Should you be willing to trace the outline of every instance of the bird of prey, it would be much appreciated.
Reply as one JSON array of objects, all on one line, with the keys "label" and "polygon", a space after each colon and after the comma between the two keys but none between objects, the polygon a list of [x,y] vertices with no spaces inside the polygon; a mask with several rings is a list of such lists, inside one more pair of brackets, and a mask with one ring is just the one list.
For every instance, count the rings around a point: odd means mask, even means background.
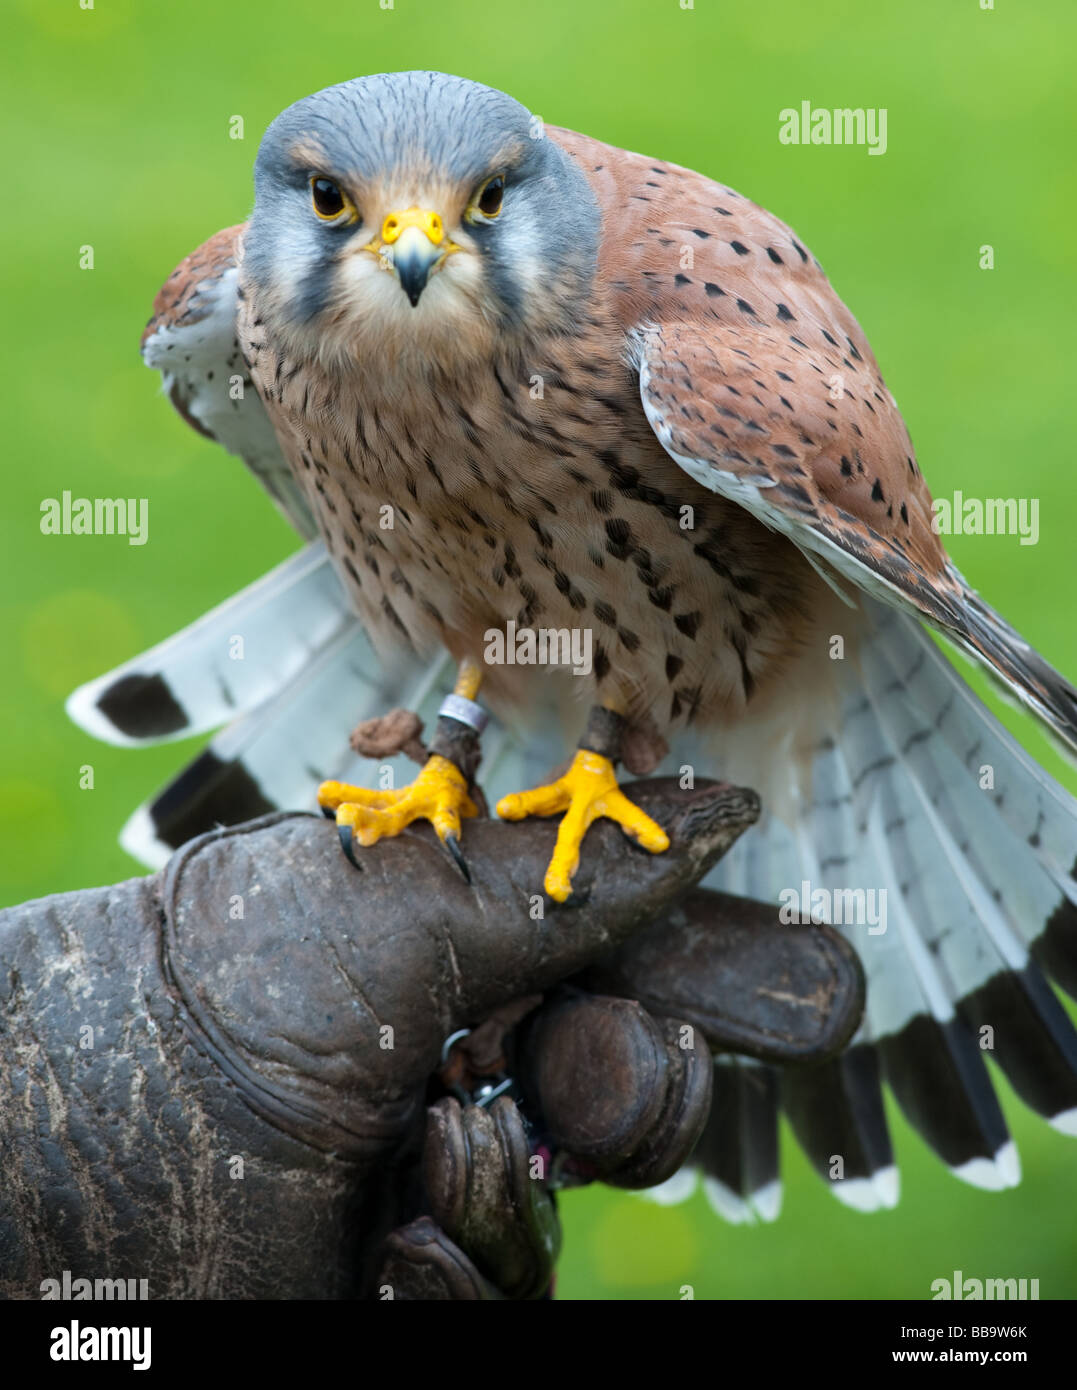
[{"label": "bird of prey", "polygon": [[[307,789],[339,767],[346,729],[393,704],[442,712],[438,727],[470,737],[493,709],[482,774],[502,817],[563,814],[544,889],[557,904],[569,898],[586,831],[597,815],[614,818],[645,852],[662,853],[667,837],[618,787],[616,763],[646,772],[669,747],[681,776],[719,772],[760,790],[768,815],[716,871],[720,886],[776,902],[805,888],[804,917],[824,903],[885,903],[885,917],[844,923],[869,973],[868,1015],[858,1040],[835,1064],[781,1084],[765,1066],[726,1067],[720,1135],[700,1150],[712,1200],[735,1219],[774,1213],[778,1103],[837,1194],[859,1208],[892,1205],[897,1187],[879,1087],[883,1074],[914,1124],[963,1178],[990,1188],[1016,1182],[1017,1159],[983,1062],[988,1049],[1026,1101],[1066,1133],[1077,1133],[1077,1049],[1073,1030],[1041,967],[1077,994],[1077,807],[972,695],[923,624],[986,666],[1069,746],[1077,746],[1077,694],[967,583],[944,551],[909,434],[865,336],[803,241],[768,211],[702,174],[542,123],[507,94],[431,71],[350,80],[295,103],[269,126],[256,159],[254,212],[183,260],[158,296],[142,347],[186,421],[244,459],[309,544],[302,553],[180,635],[75,693],[68,708],[89,731],[129,744],[229,725],[195,764],[129,823],[125,842],[151,859],[210,825],[309,800]],[[321,782],[317,800],[360,847],[426,818],[447,845],[466,857],[466,817],[477,811],[473,769],[447,739],[403,790],[344,777]],[[524,632],[554,634],[542,667],[511,643]],[[555,774],[571,726],[585,729],[568,767]],[[436,704],[449,657],[458,667],[453,697]],[[588,661],[574,661],[558,634],[580,636]]]}]

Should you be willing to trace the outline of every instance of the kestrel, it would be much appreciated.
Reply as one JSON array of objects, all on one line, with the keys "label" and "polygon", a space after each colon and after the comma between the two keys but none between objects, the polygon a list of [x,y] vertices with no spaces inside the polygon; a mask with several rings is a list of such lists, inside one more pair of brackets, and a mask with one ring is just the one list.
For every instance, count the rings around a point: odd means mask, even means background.
[{"label": "kestrel", "polygon": [[[719,869],[723,886],[775,901],[806,888],[803,915],[881,892],[886,914],[847,926],[870,977],[868,1022],[840,1062],[785,1084],[784,1104],[817,1166],[844,1155],[838,1195],[860,1208],[892,1204],[897,1188],[879,1093],[879,1064],[916,1126],[965,1179],[993,1188],[1016,1181],[1016,1159],[972,1029],[992,1027],[996,1058],[1025,1099],[1067,1133],[1077,1132],[1077,1052],[1073,1030],[1035,961],[1077,993],[1077,807],[1001,728],[943,657],[922,623],[983,663],[1070,746],[1077,746],[1077,694],[970,587],[945,553],[910,437],[863,333],[802,241],[771,213],[702,174],[543,124],[510,96],[457,77],[413,72],[358,78],[295,103],[270,125],[256,158],[254,213],[185,259],[159,294],[142,349],[187,421],[246,460],[311,547],[188,631],[76,693],[69,707],[87,729],[124,742],[187,734],[244,716],[129,827],[127,843],[160,851],[207,826],[294,803],[330,768],[354,715],[428,706],[448,652],[459,668],[426,764],[406,790],[327,780],[317,793],[351,849],[426,818],[463,865],[485,700],[499,718],[483,781],[561,758],[565,728],[585,729],[568,768],[532,789],[504,785],[500,816],[564,815],[544,889],[556,903],[569,899],[587,826],[607,815],[648,853],[666,849],[666,834],[618,788],[617,761],[646,772],[671,744],[684,775],[720,773],[759,790],[770,814]],[[772,1213],[778,1095],[772,1073],[761,1067],[729,1073],[725,1119],[744,1117],[743,1147],[704,1153],[712,1198],[727,1211]],[[555,640],[555,663],[488,662],[491,634],[586,635],[586,675]]]}]

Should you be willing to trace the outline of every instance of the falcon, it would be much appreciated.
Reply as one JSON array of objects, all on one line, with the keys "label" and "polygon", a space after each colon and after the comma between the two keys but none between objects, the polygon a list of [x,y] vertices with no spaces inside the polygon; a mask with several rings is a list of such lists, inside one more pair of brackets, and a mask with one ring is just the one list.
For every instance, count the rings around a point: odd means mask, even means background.
[{"label": "falcon", "polygon": [[[555,854],[545,874],[554,905],[569,902],[587,829],[598,816],[618,822],[641,852],[663,853],[664,831],[620,789],[616,766],[646,773],[671,750],[682,778],[719,771],[761,792],[768,814],[714,874],[720,886],[774,902],[804,889],[804,917],[826,902],[885,902],[885,920],[844,922],[869,975],[868,1018],[849,1052],[806,1078],[784,1080],[763,1066],[727,1063],[721,1133],[698,1159],[713,1202],[735,1219],[774,1214],[779,1104],[830,1186],[851,1206],[892,1206],[897,1178],[880,1097],[884,1075],[910,1119],[962,1178],[988,1188],[1017,1181],[1017,1159],[983,1061],[989,1050],[1024,1099],[1065,1133],[1077,1133],[1077,1046],[1043,969],[1077,993],[1077,808],[971,693],[924,627],[983,664],[1070,748],[1077,746],[1077,693],[966,583],[933,527],[932,500],[894,397],[857,322],[836,295],[817,260],[786,224],[744,196],[694,171],[544,124],[511,97],[468,80],[421,71],[358,78],[310,96],[283,111],[264,134],[250,221],[216,234],[173,272],[155,302],[142,354],[194,429],[242,457],[309,545],[196,625],[74,694],[71,715],[90,731],[123,744],[185,736],[226,724],[205,754],[128,824],[124,843],[150,861],[213,824],[308,802],[310,786],[351,853],[426,819],[467,873],[465,820],[479,811],[477,736],[487,718],[483,779],[504,818],[561,815]],[[396,704],[437,717],[437,736],[411,785],[374,787],[341,772],[343,738],[356,713],[373,716]],[[546,666],[486,661],[491,634],[584,635],[590,656],[583,673],[566,641],[548,641]],[[362,745],[369,782],[398,748]],[[453,661],[453,694],[438,702]]]}]

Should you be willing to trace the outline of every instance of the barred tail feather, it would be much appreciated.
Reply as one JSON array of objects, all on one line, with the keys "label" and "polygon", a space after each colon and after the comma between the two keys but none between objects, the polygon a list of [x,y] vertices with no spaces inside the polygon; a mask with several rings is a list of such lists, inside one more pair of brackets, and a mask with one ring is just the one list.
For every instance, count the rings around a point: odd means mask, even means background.
[{"label": "barred tail feather", "polygon": [[709,1119],[695,1151],[694,1161],[700,1169],[704,1194],[713,1210],[735,1225],[775,1221],[780,1212],[782,1191],[779,1176],[779,1152],[778,1133],[779,1093],[778,1076],[774,1068],[737,1057],[719,1057],[715,1063],[713,1096]]},{"label": "barred tail feather", "polygon": [[799,1144],[813,1167],[843,1204],[865,1213],[895,1207],[899,1194],[899,1177],[885,1114],[878,1054],[870,1043],[855,1042],[843,1054],[818,1066],[787,1069],[782,1077],[781,1104]]},{"label": "barred tail feather", "polygon": [[344,632],[355,630],[358,623],[331,568],[323,543],[309,545],[169,639],[74,691],[65,706],[72,721],[96,737],[126,747],[190,737],[217,728],[261,704],[302,673],[309,661]]},{"label": "barred tail feather", "polygon": [[[835,895],[849,888],[886,889],[887,930],[873,934],[866,923],[842,926],[862,957],[868,980],[867,1013],[861,1031],[844,1057],[809,1071],[786,1072],[782,1102],[801,1144],[824,1177],[828,1158],[841,1154],[858,1187],[829,1182],[836,1195],[866,1207],[885,1204],[871,1188],[879,1171],[883,1195],[893,1192],[885,1118],[867,1077],[883,1076],[912,1125],[961,1179],[994,1190],[1017,1182],[1020,1168],[983,1057],[992,1055],[1022,1097],[1063,1133],[1077,1133],[1077,1033],[1043,975],[1042,965],[1071,993],[1077,976],[1076,803],[1029,757],[986,709],[915,620],[868,598],[860,599],[870,622],[856,662],[845,671],[846,694],[837,726],[819,739],[808,776],[791,797],[801,812],[790,827],[770,815],[713,871],[712,885],[771,899],[805,880]],[[852,1094],[851,1070],[867,1092]],[[981,769],[993,768],[994,786],[985,785]]]}]

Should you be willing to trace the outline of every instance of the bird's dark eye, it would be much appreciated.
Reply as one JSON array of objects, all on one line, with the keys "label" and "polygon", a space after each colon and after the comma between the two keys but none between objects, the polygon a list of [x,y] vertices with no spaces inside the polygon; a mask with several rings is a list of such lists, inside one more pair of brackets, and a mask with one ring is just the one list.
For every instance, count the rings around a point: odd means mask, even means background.
[{"label": "bird's dark eye", "polygon": [[500,212],[504,193],[505,181],[503,175],[497,175],[487,181],[478,195],[477,206],[480,212],[487,217],[495,217]]},{"label": "bird's dark eye", "polygon": [[314,209],[318,216],[324,219],[331,219],[338,216],[349,203],[336,183],[326,177],[316,177],[311,179],[311,192]]}]

